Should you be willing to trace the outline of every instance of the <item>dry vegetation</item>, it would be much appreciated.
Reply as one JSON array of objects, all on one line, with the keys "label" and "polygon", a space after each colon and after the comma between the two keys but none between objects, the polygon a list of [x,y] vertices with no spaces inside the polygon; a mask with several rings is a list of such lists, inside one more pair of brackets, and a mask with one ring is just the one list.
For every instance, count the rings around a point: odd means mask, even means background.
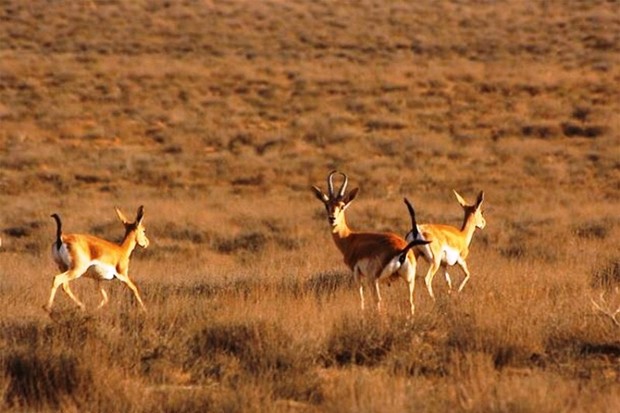
[{"label": "dry vegetation", "polygon": [[[187,412],[346,411],[603,412],[620,410],[620,329],[594,309],[590,300],[604,291],[609,305],[620,305],[620,88],[620,2],[611,0],[517,1],[280,1],[6,0],[0,2],[0,337],[0,406],[3,411]],[[484,188],[488,228],[475,234],[470,260],[472,279],[460,296],[448,296],[441,274],[434,280],[438,301],[433,305],[420,282],[416,291],[416,317],[408,321],[404,282],[385,289],[386,314],[359,313],[357,293],[330,237],[323,208],[310,191],[333,167],[345,171],[362,191],[347,214],[352,228],[407,232],[409,219],[401,197],[414,201],[419,220],[459,225],[461,216],[451,188],[470,198]],[[53,319],[42,310],[56,270],[48,253],[55,234],[50,212],[62,215],[66,230],[119,239],[123,233],[111,207],[133,210],[144,203],[151,248],[134,252],[131,271],[150,311],[141,316],[130,292],[119,283],[109,286],[110,304],[106,311],[79,313],[61,292]],[[92,310],[100,299],[91,280],[79,280],[73,288]]]}]

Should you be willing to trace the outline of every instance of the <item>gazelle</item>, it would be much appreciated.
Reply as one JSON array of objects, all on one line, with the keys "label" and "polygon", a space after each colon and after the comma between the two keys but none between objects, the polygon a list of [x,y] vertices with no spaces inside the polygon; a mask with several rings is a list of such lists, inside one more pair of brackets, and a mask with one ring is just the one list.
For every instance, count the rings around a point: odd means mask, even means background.
[{"label": "gazelle", "polygon": [[421,239],[431,241],[430,243],[415,250],[416,257],[423,256],[430,265],[424,280],[430,296],[435,299],[432,287],[432,281],[440,266],[444,267],[446,281],[450,292],[453,286],[446,267],[458,264],[466,274],[457,291],[461,292],[470,277],[470,273],[466,261],[469,251],[469,246],[476,228],[483,229],[487,224],[482,212],[482,205],[484,198],[484,192],[480,191],[475,204],[469,205],[454,189],[453,191],[464,212],[463,223],[460,230],[453,226],[436,224],[424,224],[416,225],[415,218],[412,206],[407,202],[412,221],[412,230],[406,236],[407,240]]},{"label": "gazelle", "polygon": [[66,294],[83,310],[85,306],[73,293],[68,283],[84,275],[95,279],[102,296],[102,300],[97,308],[101,308],[108,303],[108,295],[100,282],[116,278],[126,284],[133,292],[143,311],[145,307],[137,288],[128,275],[129,259],[137,244],[146,249],[149,244],[143,223],[144,215],[144,206],[139,206],[135,222],[129,222],[123,213],[117,208],[114,209],[125,228],[125,236],[120,244],[115,244],[100,238],[91,235],[75,234],[62,234],[62,224],[58,214],[51,215],[55,220],[57,225],[56,240],[52,246],[52,256],[61,273],[54,277],[52,288],[48,303],[43,308],[50,313],[58,287],[62,286]]},{"label": "gazelle", "polygon": [[[323,193],[317,186],[313,186],[315,196],[325,205],[328,221],[331,227],[333,239],[337,247],[343,255],[345,264],[351,269],[359,289],[362,311],[365,307],[364,296],[364,281],[374,284],[374,292],[377,308],[381,310],[380,282],[388,281],[392,278],[400,276],[407,282],[408,286],[410,308],[412,316],[415,311],[413,298],[416,266],[415,257],[411,249],[415,245],[427,244],[428,241],[416,239],[409,244],[401,237],[392,233],[358,232],[351,230],[346,223],[345,212],[357,195],[360,188],[355,188],[346,194],[348,179],[346,174],[332,170],[327,179],[328,194]],[[337,173],[343,177],[343,182],[338,192],[334,194],[333,177]]]}]

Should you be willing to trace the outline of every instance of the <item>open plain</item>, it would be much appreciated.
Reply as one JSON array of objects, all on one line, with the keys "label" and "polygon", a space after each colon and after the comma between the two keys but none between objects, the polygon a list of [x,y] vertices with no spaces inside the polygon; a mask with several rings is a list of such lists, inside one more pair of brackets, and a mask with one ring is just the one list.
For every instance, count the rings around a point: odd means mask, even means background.
[{"label": "open plain", "polygon": [[[438,0],[434,1],[238,0],[94,0],[90,1],[0,0],[0,411],[131,412],[620,412],[620,328],[610,315],[620,302],[620,2],[611,0]],[[471,202],[484,189],[486,228],[474,234],[468,263],[473,276],[462,292],[449,294],[441,273],[434,280],[436,302],[431,301],[420,278],[415,291],[416,315],[410,319],[405,282],[383,286],[385,311],[360,310],[357,289],[331,237],[323,206],[315,198],[310,186],[324,187],[330,169],[343,170],[360,193],[346,213],[352,229],[407,233],[410,221],[402,197],[414,202],[419,221],[460,226],[463,214],[451,190],[455,189]],[[57,269],[49,253],[56,234],[52,213],[61,215],[65,232],[87,233],[118,242],[124,233],[113,206],[133,217],[142,204],[150,247],[133,252],[129,274],[139,287],[148,312],[142,313],[130,290],[116,281],[109,283],[110,305],[95,311],[100,296],[92,280],[80,278],[71,286],[88,308],[83,313],[59,290],[51,317],[43,310]],[[457,284],[464,276],[455,267],[449,272]],[[426,273],[427,263],[420,262],[418,274]]]}]

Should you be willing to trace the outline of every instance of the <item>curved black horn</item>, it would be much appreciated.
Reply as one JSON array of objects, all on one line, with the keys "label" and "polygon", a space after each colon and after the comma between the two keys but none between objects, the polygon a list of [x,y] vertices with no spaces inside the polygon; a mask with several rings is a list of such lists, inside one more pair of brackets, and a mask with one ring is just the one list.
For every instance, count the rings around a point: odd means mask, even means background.
[{"label": "curved black horn", "polygon": [[405,196],[404,201],[408,209],[411,220],[412,231],[414,231],[414,235],[417,235],[417,226],[414,209],[412,205],[406,197]]},{"label": "curved black horn", "polygon": [[345,193],[346,187],[348,183],[348,179],[347,175],[341,172],[340,171],[340,175],[342,175],[344,180],[342,185],[338,193],[338,197],[343,197]]},{"label": "curved black horn", "polygon": [[327,182],[328,186],[328,194],[330,198],[333,198],[334,194],[333,193],[333,175],[337,173],[337,171],[336,170],[332,170],[328,176]]}]

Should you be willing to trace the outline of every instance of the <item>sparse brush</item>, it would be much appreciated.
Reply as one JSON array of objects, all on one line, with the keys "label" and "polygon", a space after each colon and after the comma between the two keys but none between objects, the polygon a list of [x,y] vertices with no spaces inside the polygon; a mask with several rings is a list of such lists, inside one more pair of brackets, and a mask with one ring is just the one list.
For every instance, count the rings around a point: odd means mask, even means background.
[{"label": "sparse brush", "polygon": [[[0,6],[0,309],[0,411],[169,412],[411,411],[500,412],[616,411],[620,405],[618,327],[620,221],[618,217],[620,154],[618,32],[618,1],[295,1],[105,1],[69,2],[5,0]],[[446,195],[452,188],[468,192],[485,189],[487,227],[470,245],[471,279],[461,293],[449,293],[441,269],[435,278],[436,302],[432,304],[421,278],[416,281],[413,319],[402,285],[380,287],[386,306],[379,316],[370,305],[360,312],[358,291],[325,225],[325,209],[314,201],[310,188],[333,169],[344,170],[361,188],[350,218],[353,228],[406,235],[409,221],[401,201],[405,195],[415,204],[420,223],[460,225],[461,211]],[[147,207],[150,249],[132,256],[131,267],[150,313],[136,316],[133,294],[111,283],[110,306],[94,312],[101,295],[92,281],[75,284],[75,291],[89,310],[80,312],[60,289],[52,317],[40,310],[57,270],[49,256],[55,230],[48,214],[57,211],[71,220],[67,227],[117,241],[122,236],[111,207],[139,204]],[[423,276],[429,267],[419,260],[416,275]],[[451,271],[455,284],[465,276]]]}]

